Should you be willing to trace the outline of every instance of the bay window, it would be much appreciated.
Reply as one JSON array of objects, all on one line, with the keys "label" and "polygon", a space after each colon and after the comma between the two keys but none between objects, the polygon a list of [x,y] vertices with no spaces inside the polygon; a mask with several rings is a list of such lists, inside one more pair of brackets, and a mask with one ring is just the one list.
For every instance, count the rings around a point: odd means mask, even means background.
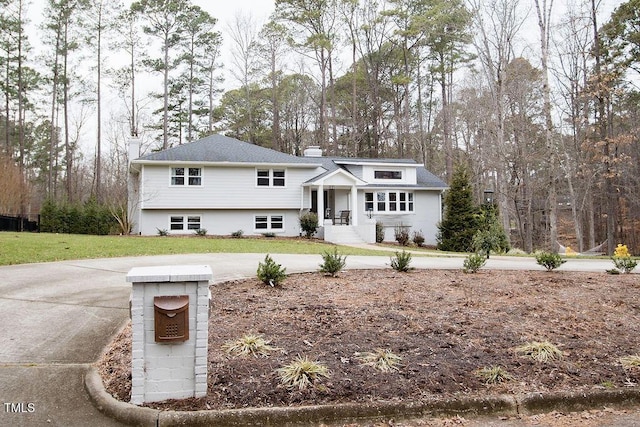
[{"label": "bay window", "polygon": [[405,213],[409,213],[414,211],[414,193],[401,191],[379,191],[377,192],[369,192],[365,193],[365,211],[371,211],[379,213],[392,213],[396,212]]}]

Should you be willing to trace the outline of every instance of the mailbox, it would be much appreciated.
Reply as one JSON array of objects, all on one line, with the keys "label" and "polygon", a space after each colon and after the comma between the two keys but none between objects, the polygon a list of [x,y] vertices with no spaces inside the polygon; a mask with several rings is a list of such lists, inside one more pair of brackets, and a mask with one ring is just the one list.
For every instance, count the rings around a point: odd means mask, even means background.
[{"label": "mailbox", "polygon": [[155,342],[182,342],[189,340],[189,326],[188,322],[189,310],[189,295],[181,295],[179,296],[154,296],[154,303],[155,331]]}]

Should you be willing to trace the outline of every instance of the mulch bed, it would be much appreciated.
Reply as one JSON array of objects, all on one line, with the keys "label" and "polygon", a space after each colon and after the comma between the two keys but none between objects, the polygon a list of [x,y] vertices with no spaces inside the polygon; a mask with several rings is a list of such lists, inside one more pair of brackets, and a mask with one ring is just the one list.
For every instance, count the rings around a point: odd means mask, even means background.
[{"label": "mulch bed", "polygon": [[[618,361],[620,357],[640,353],[640,276],[636,274],[612,276],[604,273],[481,270],[477,275],[448,270],[414,270],[406,274],[388,270],[347,270],[335,278],[310,273],[290,275],[280,287],[271,288],[254,279],[229,282],[212,286],[213,303],[209,333],[209,387],[207,398],[152,403],[145,406],[163,409],[192,410],[376,401],[419,401],[424,398],[550,391],[589,390],[596,388],[634,386],[640,379],[640,371],[625,370]],[[129,401],[131,386],[131,331],[127,326],[98,364],[107,391],[121,401]],[[305,390],[290,390],[281,385],[276,370],[292,361],[298,355],[307,356],[327,366],[332,376]],[[239,338],[246,333],[260,334],[281,350],[266,358],[232,358],[221,348],[225,343]],[[549,363],[536,362],[517,353],[515,349],[526,342],[549,340],[563,352],[563,358]],[[379,349],[388,349],[402,358],[399,371],[381,372],[360,363],[355,354]],[[514,379],[496,385],[488,385],[475,373],[480,367],[502,366]]]}]

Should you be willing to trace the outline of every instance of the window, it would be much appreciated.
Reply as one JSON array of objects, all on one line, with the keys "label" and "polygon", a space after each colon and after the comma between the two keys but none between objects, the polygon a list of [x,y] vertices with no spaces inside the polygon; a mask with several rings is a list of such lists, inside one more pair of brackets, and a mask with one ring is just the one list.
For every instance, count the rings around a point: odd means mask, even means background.
[{"label": "window", "polygon": [[375,170],[377,171],[374,171],[374,178],[377,179],[386,179],[401,180],[402,178],[402,173],[403,172],[399,171]]},{"label": "window", "polygon": [[257,185],[260,186],[269,186],[270,184],[270,171],[268,170],[258,170],[257,173]]},{"label": "window", "polygon": [[170,219],[170,230],[183,230],[184,228],[184,217],[182,216],[171,216]]},{"label": "window", "polygon": [[[414,212],[414,194],[409,192],[400,192],[392,191],[386,192],[369,193],[365,193],[365,211],[386,212]],[[375,196],[375,204],[374,201],[374,194]]]},{"label": "window", "polygon": [[187,226],[188,230],[199,230],[201,227],[201,223],[200,216],[188,216],[187,222],[188,222]]},{"label": "window", "polygon": [[[170,230],[177,231],[185,231],[185,216],[177,216],[170,216]],[[193,231],[201,229],[201,216],[186,216],[186,230],[193,230]]]},{"label": "window", "polygon": [[257,186],[264,187],[285,187],[285,170],[277,169],[257,169],[256,177],[257,181],[256,180]]},{"label": "window", "polygon": [[184,168],[171,168],[171,185],[184,185]]},{"label": "window", "polygon": [[190,168],[188,169],[189,173],[189,178],[188,185],[193,186],[197,186],[201,185],[201,169],[199,168]]},{"label": "window", "polygon": [[365,210],[366,212],[373,211],[374,209],[374,204],[373,199],[374,201],[374,197],[373,193],[365,193]]},{"label": "window", "polygon": [[[171,169],[171,186],[184,186],[185,184],[191,186],[200,186],[202,183],[202,168],[187,168],[186,170],[182,167],[175,167]],[[185,178],[185,171],[188,174]]]},{"label": "window", "polygon": [[284,215],[256,215],[255,218],[255,229],[265,231],[271,230],[276,231],[284,230]]},{"label": "window", "polygon": [[377,202],[378,200],[377,206],[377,210],[380,211],[386,211],[386,193],[382,192],[378,192],[377,195]]},{"label": "window", "polygon": [[273,170],[273,186],[284,187],[285,185],[285,171],[283,170]]}]

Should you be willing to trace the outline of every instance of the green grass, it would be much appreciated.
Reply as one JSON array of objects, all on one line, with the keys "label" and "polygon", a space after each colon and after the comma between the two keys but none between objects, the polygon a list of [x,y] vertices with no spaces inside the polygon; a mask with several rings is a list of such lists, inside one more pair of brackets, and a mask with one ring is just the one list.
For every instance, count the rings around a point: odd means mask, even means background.
[{"label": "green grass", "polygon": [[[135,236],[98,236],[61,234],[0,232],[0,265],[6,265],[79,259],[195,253],[256,253],[321,254],[333,246],[319,241],[300,239],[245,238],[239,239],[189,236],[185,237]],[[349,247],[340,247],[340,253],[347,255],[374,255],[383,256],[389,254],[381,251],[361,249]]]}]

